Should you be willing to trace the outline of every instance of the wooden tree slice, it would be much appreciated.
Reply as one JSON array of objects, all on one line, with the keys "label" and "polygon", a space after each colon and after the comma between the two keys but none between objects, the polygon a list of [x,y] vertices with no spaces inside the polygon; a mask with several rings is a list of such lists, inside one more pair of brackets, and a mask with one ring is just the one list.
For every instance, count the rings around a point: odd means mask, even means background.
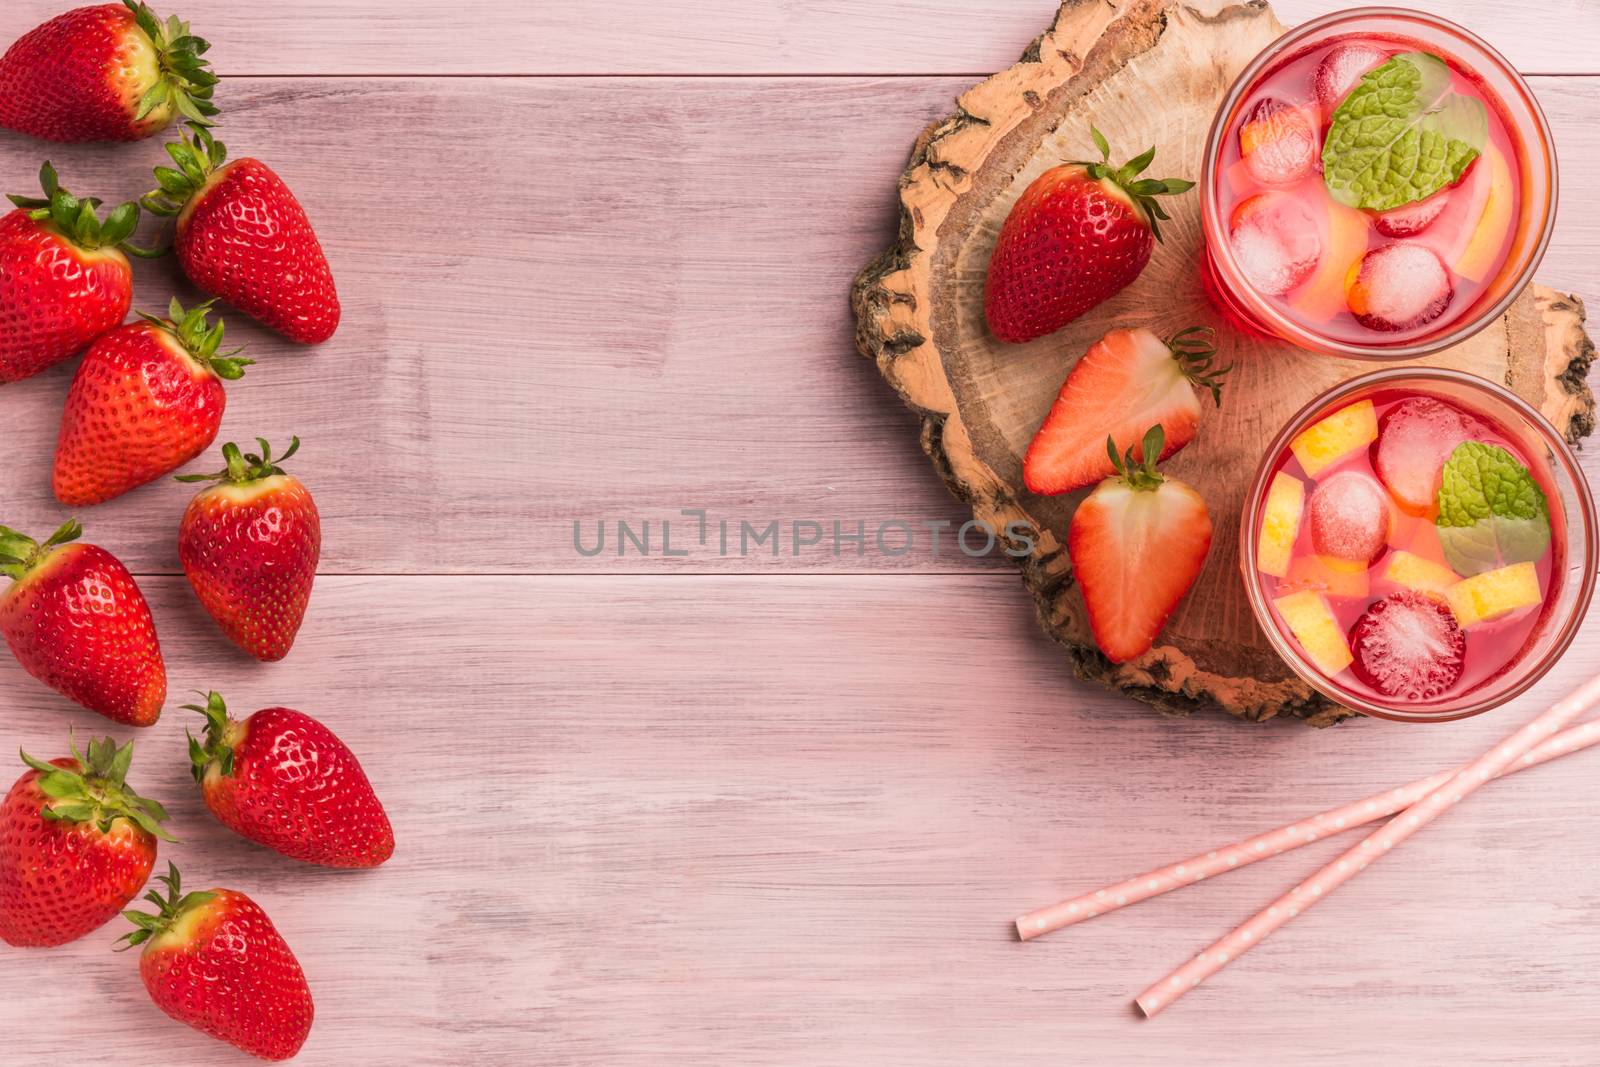
[{"label": "wooden tree slice", "polygon": [[[1155,176],[1199,178],[1203,144],[1217,103],[1239,70],[1284,29],[1261,1],[1209,10],[1157,0],[1067,0],[1053,25],[1016,64],[960,96],[957,113],[923,131],[900,183],[901,222],[898,242],[861,271],[853,290],[858,346],[922,419],[922,444],[950,488],[998,531],[1018,520],[1037,530],[1037,549],[1021,566],[1043,627],[1065,647],[1077,672],[1173,714],[1217,707],[1243,719],[1261,720],[1288,713],[1321,725],[1348,715],[1297,680],[1266,643],[1249,610],[1237,563],[1239,514],[1248,481],[1271,435],[1315,393],[1373,367],[1239,335],[1225,327],[1199,287],[1200,226],[1197,196],[1165,198],[1174,217],[1143,276],[1123,292],[1056,334],[1019,347],[994,342],[983,323],[983,287],[993,243],[1014,199],[1039,173],[1063,160],[1096,157],[1088,129],[1091,118],[1123,158],[1156,145]],[[1217,326],[1224,360],[1235,364],[1220,411],[1207,404],[1200,437],[1166,467],[1205,494],[1217,533],[1204,570],[1148,655],[1119,667],[1094,647],[1063,542],[1078,495],[1035,497],[1022,487],[1021,457],[1076,357],[1113,327],[1148,326],[1163,336],[1191,323]],[[1595,401],[1584,381],[1593,353],[1580,300],[1534,285],[1502,316],[1470,341],[1428,360],[1506,382],[1574,440],[1591,431]]]}]

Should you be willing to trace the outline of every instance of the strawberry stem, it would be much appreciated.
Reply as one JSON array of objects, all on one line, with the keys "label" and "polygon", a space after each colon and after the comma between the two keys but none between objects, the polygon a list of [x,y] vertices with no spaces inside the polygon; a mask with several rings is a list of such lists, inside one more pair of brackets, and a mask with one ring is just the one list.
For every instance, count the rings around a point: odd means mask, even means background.
[{"label": "strawberry stem", "polygon": [[1194,182],[1184,179],[1154,179],[1138,177],[1153,161],[1156,150],[1154,146],[1120,166],[1112,164],[1110,144],[1097,128],[1090,125],[1091,136],[1102,157],[1100,161],[1070,161],[1071,165],[1083,167],[1090,178],[1103,181],[1110,181],[1120,187],[1143,213],[1156,240],[1161,240],[1159,221],[1170,221],[1170,217],[1155,198],[1160,196],[1181,194],[1193,188]]},{"label": "strawberry stem", "polygon": [[137,26],[150,40],[156,51],[160,73],[159,80],[142,96],[134,118],[137,123],[165,104],[171,104],[178,113],[192,122],[207,125],[220,110],[212,101],[218,77],[209,70],[209,61],[201,57],[211,48],[209,42],[192,34],[188,23],[173,16],[162,22],[146,4],[137,0],[123,0],[124,5],[133,13]]},{"label": "strawberry stem", "polygon": [[235,485],[243,485],[270,477],[287,474],[278,464],[294,455],[301,444],[299,437],[293,437],[290,446],[281,456],[274,458],[271,453],[271,446],[265,438],[256,438],[261,452],[244,454],[236,443],[229,442],[224,445],[222,451],[226,466],[224,470],[215,473],[180,475],[175,476],[175,480],[187,483],[212,482],[224,482]]},{"label": "strawberry stem", "polygon": [[20,580],[45,560],[55,548],[74,540],[82,535],[83,529],[76,519],[69,519],[41,544],[34,539],[9,527],[0,525],[0,574],[5,574],[15,580]]},{"label": "strawberry stem", "polygon": [[183,710],[192,710],[206,717],[204,745],[192,733],[188,734],[191,773],[197,782],[203,782],[206,772],[212,764],[218,764],[222,775],[227,778],[233,774],[234,751],[231,741],[232,728],[237,724],[228,716],[225,702],[219,693],[213,691],[206,695],[206,705],[182,705]]},{"label": "strawberry stem", "polygon": [[47,160],[40,169],[40,182],[44,197],[32,197],[10,194],[6,197],[34,221],[51,226],[64,238],[77,247],[89,251],[105,248],[119,248],[140,256],[145,250],[127,244],[140,223],[140,208],[137,202],[126,202],[112,209],[103,221],[98,217],[102,201],[94,197],[80,199],[61,186],[53,165]]},{"label": "strawberry stem", "polygon": [[1152,426],[1146,433],[1139,447],[1143,459],[1136,459],[1133,447],[1128,448],[1125,455],[1119,455],[1114,437],[1108,435],[1107,442],[1108,453],[1117,475],[1126,485],[1137,491],[1156,490],[1164,481],[1164,477],[1157,468],[1157,463],[1164,447],[1164,427],[1159,423]]},{"label": "strawberry stem", "polygon": [[163,318],[142,311],[136,312],[141,319],[158,327],[177,339],[194,359],[211,370],[220,378],[230,381],[239,379],[244,373],[243,368],[254,363],[252,359],[237,357],[244,349],[243,345],[223,353],[218,352],[225,333],[225,322],[219,318],[213,326],[207,319],[216,301],[209,300],[186,310],[176,296],[170,302],[167,317]]},{"label": "strawberry stem", "polygon": [[1196,386],[1210,391],[1216,405],[1220,408],[1223,379],[1233,368],[1232,363],[1219,368],[1214,366],[1218,352],[1215,343],[1215,331],[1209,327],[1191,326],[1176,333],[1164,342],[1178,363],[1185,377]]},{"label": "strawberry stem", "polygon": [[119,939],[118,952],[141,944],[168,931],[188,910],[214,900],[217,894],[213,892],[182,893],[180,873],[173,862],[169,861],[169,872],[155,879],[167,886],[168,894],[164,896],[157,890],[152,890],[143,897],[159,910],[155,915],[130,909],[121,914],[137,927]]},{"label": "strawberry stem", "polygon": [[186,124],[188,132],[181,132],[179,141],[166,144],[165,148],[176,167],[157,166],[154,172],[159,187],[140,198],[139,203],[154,215],[165,217],[177,216],[227,159],[226,145],[218,141],[204,125],[191,122]]},{"label": "strawberry stem", "polygon": [[42,774],[37,786],[50,800],[39,811],[40,817],[48,821],[95,825],[102,833],[110,833],[117,818],[125,819],[152,835],[169,842],[176,841],[159,825],[169,817],[163,806],[153,800],[140,796],[125,783],[133,752],[133,741],[118,747],[111,737],[90,741],[87,753],[80,752],[74,740],[71,744],[71,753],[78,769],[62,768],[20,752],[23,763]]}]

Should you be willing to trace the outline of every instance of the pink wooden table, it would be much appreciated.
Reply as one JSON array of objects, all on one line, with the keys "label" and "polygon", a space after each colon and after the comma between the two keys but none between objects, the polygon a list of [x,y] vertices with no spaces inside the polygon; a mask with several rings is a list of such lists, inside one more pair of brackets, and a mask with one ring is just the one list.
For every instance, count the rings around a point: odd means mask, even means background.
[{"label": "pink wooden table", "polygon": [[[175,810],[186,878],[248,890],[268,908],[305,963],[319,1006],[303,1064],[774,1065],[1596,1063],[1600,1028],[1591,982],[1600,965],[1600,757],[1578,757],[1494,786],[1154,1023],[1135,1019],[1131,995],[1349,843],[1331,841],[1031,945],[1013,941],[1011,916],[1209,842],[1231,839],[1458,762],[1596,669],[1600,626],[1593,625],[1547,682],[1504,714],[1440,729],[1165,720],[1072,680],[1005,564],[951,553],[726,555],[692,542],[685,507],[739,524],[962,521],[915,445],[912,420],[853,349],[845,294],[851,274],[890,237],[893,184],[912,136],[975,79],[1010,63],[1053,13],[1048,0],[578,0],[570,3],[185,0],[181,10],[214,44],[232,148],[265,156],[301,194],[329,247],[348,310],[339,338],[316,354],[290,350],[238,320],[260,363],[233,391],[224,434],[307,440],[295,469],[317,494],[327,523],[324,574],[294,657],[265,668],[226,654],[182,586],[172,536],[187,489],[156,486],[83,515],[93,539],[122,554],[152,596],[177,691],[217,687],[240,709],[285,702],[326,717],[362,753],[398,824],[399,855],[373,875],[307,871],[234,840],[208,821],[187,783],[178,711],[141,737],[138,781]],[[99,937],[53,953],[0,952],[1,1059],[143,1066],[245,1061],[160,1017],[138,988],[134,964]],[[1484,34],[1532,74],[1563,161],[1563,212],[1541,279],[1597,302],[1593,264],[1600,231],[1600,11],[1588,0],[1552,0],[1534,14],[1498,0],[1430,4]],[[43,531],[63,517],[48,495],[49,460],[67,367],[0,395],[6,476],[1,522]],[[53,753],[68,726],[99,727],[0,660],[1,748]],[[49,150],[70,185],[108,197],[141,192],[159,145]],[[572,523],[653,522],[654,556],[575,553]],[[28,191],[44,147],[0,136],[4,188]],[[0,7],[6,41],[62,6],[57,0],[14,0]],[[164,303],[172,273],[141,266],[141,304]],[[659,521],[670,516],[682,557],[659,556]],[[1337,5],[1283,0],[1285,23]]]}]

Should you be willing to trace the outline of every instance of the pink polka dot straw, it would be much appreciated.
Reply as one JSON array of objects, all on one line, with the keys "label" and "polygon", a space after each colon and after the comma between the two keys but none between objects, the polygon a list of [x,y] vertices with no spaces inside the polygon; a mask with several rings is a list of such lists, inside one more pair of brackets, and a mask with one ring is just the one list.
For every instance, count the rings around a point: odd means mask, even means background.
[{"label": "pink polka dot straw", "polygon": [[1278,900],[1138,996],[1135,1003],[1147,1017],[1152,1017],[1307,909],[1478,788],[1506,770],[1600,700],[1600,677],[1596,677],[1438,786],[1386,824]]},{"label": "pink polka dot straw", "polygon": [[[1236,869],[1288,852],[1327,836],[1352,829],[1405,810],[1468,769],[1463,766],[1346,804],[1233,844],[1223,846],[1135,876],[1115,884],[1028,913],[1014,920],[1019,938],[1026,941]],[[1567,730],[1547,739],[1500,772],[1501,777],[1600,743],[1600,719]]]}]

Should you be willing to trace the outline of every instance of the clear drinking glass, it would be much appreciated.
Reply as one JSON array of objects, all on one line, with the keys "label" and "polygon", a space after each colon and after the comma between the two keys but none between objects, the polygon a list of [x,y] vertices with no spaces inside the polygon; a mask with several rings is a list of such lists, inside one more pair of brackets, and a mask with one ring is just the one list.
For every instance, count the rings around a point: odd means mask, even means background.
[{"label": "clear drinking glass", "polygon": [[[1391,368],[1359,376],[1317,397],[1290,420],[1269,445],[1253,479],[1242,514],[1240,562],[1250,604],[1272,647],[1301,678],[1328,698],[1365,714],[1402,721],[1446,721],[1482,713],[1520,695],[1544,675],[1573,640],[1590,602],[1596,579],[1597,528],[1593,497],[1571,449],[1546,419],[1519,397],[1500,385],[1463,372],[1431,368]],[[1461,678],[1464,686],[1475,671],[1482,677],[1468,688],[1424,701],[1385,697],[1346,668],[1330,678],[1296,637],[1280,613],[1278,597],[1295,585],[1262,572],[1261,542],[1269,489],[1280,471],[1307,479],[1303,516],[1315,505],[1313,488],[1342,470],[1373,471],[1376,441],[1308,478],[1290,444],[1326,417],[1372,400],[1378,418],[1411,398],[1432,398],[1470,416],[1521,458],[1546,496],[1551,528],[1549,551],[1540,564],[1542,604],[1505,617],[1518,625],[1475,631],[1483,637],[1474,646],[1472,628],[1465,629],[1468,668]],[[1351,619],[1395,587],[1383,578],[1397,551],[1395,536],[1371,564],[1372,583],[1368,597],[1342,601],[1324,594],[1324,604],[1335,606],[1339,632],[1345,633]],[[1425,535],[1434,518],[1418,514],[1411,529]],[[1296,552],[1308,544],[1303,526]],[[1473,667],[1472,656],[1488,657]]]},{"label": "clear drinking glass", "polygon": [[[1550,239],[1557,203],[1556,161],[1548,124],[1528,84],[1497,51],[1462,27],[1423,12],[1392,8],[1359,8],[1331,14],[1301,25],[1274,42],[1242,71],[1215,113],[1202,168],[1203,279],[1212,298],[1235,324],[1307,349],[1353,358],[1391,360],[1415,358],[1459,343],[1502,313],[1526,286]],[[1452,91],[1484,101],[1490,125],[1485,149],[1454,187],[1436,196],[1441,212],[1419,232],[1406,232],[1417,220],[1382,220],[1389,233],[1379,232],[1376,217],[1333,202],[1322,183],[1320,157],[1335,99],[1323,93],[1325,59],[1331,84],[1350,85],[1338,72],[1344,59],[1359,66],[1362,55],[1426,52],[1446,60]],[[1366,251],[1397,242],[1422,243],[1437,252],[1451,297],[1435,318],[1369,328],[1347,302],[1347,286]],[[1251,122],[1250,136],[1299,132],[1304,140],[1277,143],[1312,149],[1310,176],[1284,186],[1261,185],[1254,177],[1264,169],[1245,159],[1241,134]],[[1277,232],[1319,233],[1322,253],[1311,276],[1286,293],[1275,270],[1277,257],[1309,261],[1303,241],[1261,259],[1260,221],[1264,216]],[[1414,270],[1374,271],[1382,283],[1395,274],[1407,285],[1420,275]],[[1409,248],[1389,263],[1409,265],[1422,255]],[[1247,243],[1234,245],[1242,224]]]}]

